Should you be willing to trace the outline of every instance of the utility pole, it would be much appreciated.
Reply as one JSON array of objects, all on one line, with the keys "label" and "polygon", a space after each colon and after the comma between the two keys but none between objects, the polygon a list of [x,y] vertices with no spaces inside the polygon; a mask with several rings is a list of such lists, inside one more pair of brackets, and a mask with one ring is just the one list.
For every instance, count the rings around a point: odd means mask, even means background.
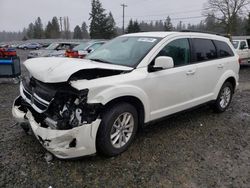
[{"label": "utility pole", "polygon": [[124,24],[125,14],[125,7],[129,7],[127,5],[123,4],[120,5],[123,7],[123,35],[125,32]]}]

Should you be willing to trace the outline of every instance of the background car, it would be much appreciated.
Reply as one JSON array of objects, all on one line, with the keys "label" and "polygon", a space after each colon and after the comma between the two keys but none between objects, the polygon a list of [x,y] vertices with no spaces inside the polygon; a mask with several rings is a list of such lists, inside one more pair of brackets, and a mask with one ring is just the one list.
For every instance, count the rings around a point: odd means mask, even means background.
[{"label": "background car", "polygon": [[17,55],[16,50],[12,48],[1,48],[0,46],[0,58],[12,57],[16,57]]},{"label": "background car", "polygon": [[27,43],[20,45],[16,48],[21,49],[25,49],[23,50],[32,49],[36,49],[37,50],[41,48],[42,46],[38,43]]},{"label": "background car", "polygon": [[233,38],[232,43],[236,51],[240,58],[240,64],[246,64],[250,63],[250,37],[248,36],[241,36],[237,37],[238,36],[234,37]]},{"label": "background car", "polygon": [[8,48],[9,45],[4,43],[1,43],[0,46],[0,48]]},{"label": "background car", "polygon": [[107,42],[105,41],[92,41],[88,42],[82,43],[77,46],[71,50],[66,50],[65,55],[66,57],[77,58],[83,58],[87,55],[95,50]]},{"label": "background car", "polygon": [[32,51],[28,54],[28,58],[45,57],[64,57],[66,49],[67,50],[73,49],[76,46],[80,44],[76,42],[60,42],[58,43],[54,43],[50,44],[47,48],[39,50],[33,51]]}]

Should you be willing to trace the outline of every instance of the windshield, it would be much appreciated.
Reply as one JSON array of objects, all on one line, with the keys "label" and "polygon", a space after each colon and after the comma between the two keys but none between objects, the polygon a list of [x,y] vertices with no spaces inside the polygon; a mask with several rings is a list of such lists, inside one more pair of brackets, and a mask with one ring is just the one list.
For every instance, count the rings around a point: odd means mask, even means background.
[{"label": "windshield", "polygon": [[239,41],[232,41],[232,43],[235,49],[238,49]]},{"label": "windshield", "polygon": [[113,64],[132,67],[136,67],[140,62],[153,47],[158,43],[160,39],[159,38],[145,37],[118,37],[103,45],[92,53],[87,56],[87,59],[103,62]]},{"label": "windshield", "polygon": [[58,46],[60,44],[56,43],[53,43],[51,44],[45,49],[50,50],[55,50]]},{"label": "windshield", "polygon": [[76,47],[73,48],[73,51],[86,50],[84,49],[90,45],[90,43],[86,43],[88,42],[84,43],[80,43],[82,44],[76,46]]}]

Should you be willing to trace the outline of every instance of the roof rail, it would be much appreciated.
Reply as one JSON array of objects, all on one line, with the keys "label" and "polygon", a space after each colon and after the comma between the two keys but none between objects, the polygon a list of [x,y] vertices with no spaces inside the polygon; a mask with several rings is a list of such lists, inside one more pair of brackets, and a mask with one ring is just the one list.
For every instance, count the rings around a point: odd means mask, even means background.
[{"label": "roof rail", "polygon": [[231,41],[231,35],[229,34],[225,34],[219,33],[208,31],[193,30],[182,30],[179,32],[194,32],[201,33],[212,34],[225,37],[230,39]]}]

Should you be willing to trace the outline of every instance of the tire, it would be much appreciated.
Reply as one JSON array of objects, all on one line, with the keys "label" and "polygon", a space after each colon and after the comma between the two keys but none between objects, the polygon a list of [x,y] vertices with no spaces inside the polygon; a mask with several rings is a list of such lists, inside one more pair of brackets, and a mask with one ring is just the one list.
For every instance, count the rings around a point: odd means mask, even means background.
[{"label": "tire", "polygon": [[[102,117],[102,121],[98,130],[97,134],[96,143],[97,151],[105,156],[110,157],[118,155],[126,151],[134,139],[138,128],[138,115],[137,111],[134,106],[128,103],[118,103],[105,111]],[[129,122],[123,121],[121,120],[126,120]]]},{"label": "tire", "polygon": [[217,98],[213,106],[215,112],[220,113],[224,112],[229,106],[231,102],[233,94],[233,87],[231,83],[229,82],[225,82],[221,88]]}]

